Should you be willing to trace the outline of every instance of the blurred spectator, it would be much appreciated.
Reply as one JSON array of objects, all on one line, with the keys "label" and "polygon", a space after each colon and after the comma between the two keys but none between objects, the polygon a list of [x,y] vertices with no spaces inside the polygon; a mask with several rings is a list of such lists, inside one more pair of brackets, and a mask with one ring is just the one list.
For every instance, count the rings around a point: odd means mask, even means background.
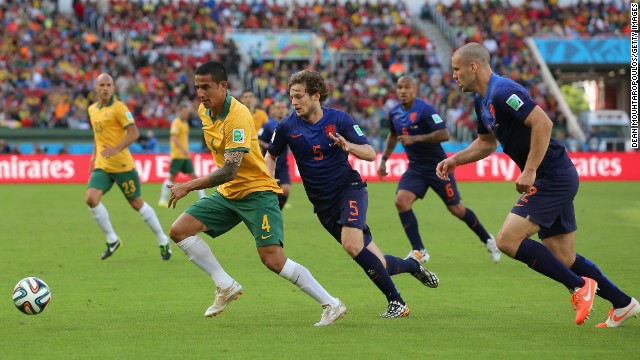
[{"label": "blurred spectator", "polygon": [[63,146],[58,152],[59,155],[66,155],[70,154],[69,148],[69,144],[64,144]]},{"label": "blurred spectator", "polygon": [[141,135],[138,140],[138,142],[141,146],[144,152],[147,153],[157,153],[158,141],[153,131],[154,130],[148,129],[150,130],[147,130],[145,135]]},{"label": "blurred spectator", "polygon": [[34,142],[32,153],[35,154],[46,154],[47,152],[47,148],[40,145],[41,144],[35,143]]},{"label": "blurred spectator", "polygon": [[0,139],[0,154],[10,154],[11,152],[11,148],[5,139]]}]

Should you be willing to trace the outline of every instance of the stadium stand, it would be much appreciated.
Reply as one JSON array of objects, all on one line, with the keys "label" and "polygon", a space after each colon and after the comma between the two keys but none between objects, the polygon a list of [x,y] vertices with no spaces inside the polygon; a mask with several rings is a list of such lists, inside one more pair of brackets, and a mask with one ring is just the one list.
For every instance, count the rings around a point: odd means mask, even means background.
[{"label": "stadium stand", "polygon": [[[318,1],[280,5],[272,1],[135,2],[115,0],[103,1],[74,1],[72,15],[56,11],[55,1],[5,1],[0,6],[0,79],[3,93],[0,127],[24,127],[88,129],[86,109],[93,100],[92,81],[98,73],[106,71],[114,75],[118,95],[133,111],[140,128],[167,128],[179,103],[187,101],[197,106],[194,90],[189,85],[195,65],[211,59],[221,61],[233,76],[232,92],[236,93],[246,87],[252,87],[266,104],[273,100],[287,98],[286,81],[293,71],[312,66],[323,72],[331,87],[332,95],[327,105],[349,111],[376,143],[382,143],[387,111],[398,102],[392,91],[398,74],[409,73],[419,78],[421,85],[419,96],[432,103],[446,119],[455,140],[468,143],[474,136],[475,118],[470,97],[461,93],[441,64],[434,43],[415,24],[418,20],[402,1],[350,2]],[[523,43],[523,37],[533,34],[568,36],[626,34],[630,31],[628,14],[622,1],[602,3],[583,1],[576,6],[561,7],[553,0],[533,0],[516,7],[497,1],[475,2],[454,1],[449,5],[425,6],[422,16],[425,20],[438,16],[445,19],[444,33],[454,47],[470,41],[480,41],[494,54],[494,70],[527,86],[536,100],[572,142],[554,101],[539,78],[539,71]],[[319,37],[318,55],[311,61],[257,61],[242,53],[227,35],[235,30],[267,29],[275,31],[314,31]]]}]

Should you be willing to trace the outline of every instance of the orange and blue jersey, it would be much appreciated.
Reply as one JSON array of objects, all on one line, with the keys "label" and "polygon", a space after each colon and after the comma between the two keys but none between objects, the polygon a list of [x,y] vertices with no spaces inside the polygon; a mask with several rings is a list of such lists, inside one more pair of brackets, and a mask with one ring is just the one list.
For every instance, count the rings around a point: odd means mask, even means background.
[{"label": "orange and blue jersey", "polygon": [[[524,124],[527,117],[537,105],[525,88],[511,79],[492,74],[488,86],[484,99],[479,93],[475,97],[475,110],[479,120],[477,128],[479,134],[492,134],[501,144],[504,152],[518,165],[521,171],[524,169],[529,154],[531,139],[531,129]],[[563,169],[573,165],[566,151],[565,147],[551,137],[546,154],[537,171],[539,173],[556,169]]]},{"label": "orange and blue jersey", "polygon": [[339,201],[346,188],[354,184],[363,184],[359,173],[352,168],[348,160],[348,153],[336,146],[328,134],[340,133],[347,141],[356,144],[369,144],[368,140],[352,117],[340,110],[322,107],[323,117],[315,124],[308,123],[298,116],[295,112],[284,118],[277,128],[268,149],[269,153],[274,156],[280,156],[288,145],[295,158],[305,190],[316,211],[320,211],[331,207]]},{"label": "orange and blue jersey", "polygon": [[[445,123],[433,107],[425,101],[421,99],[416,99],[414,104],[409,109],[403,110],[401,103],[390,110],[389,119],[392,131],[399,135],[419,135],[428,134],[438,130],[446,128]],[[446,158],[446,154],[440,143],[433,143],[418,142],[404,147],[409,163],[409,168],[420,171],[435,172],[436,167],[439,162]]]}]

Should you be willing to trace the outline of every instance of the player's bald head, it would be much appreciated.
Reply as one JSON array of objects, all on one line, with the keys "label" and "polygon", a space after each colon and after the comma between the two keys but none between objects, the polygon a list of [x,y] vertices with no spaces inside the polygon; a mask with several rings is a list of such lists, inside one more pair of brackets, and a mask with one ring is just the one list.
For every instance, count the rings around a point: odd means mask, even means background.
[{"label": "player's bald head", "polygon": [[489,65],[490,59],[490,55],[488,51],[485,47],[478,43],[468,43],[459,48],[454,52],[453,56],[456,57],[457,56],[466,64],[473,62],[484,65]]},{"label": "player's bald head", "polygon": [[97,78],[97,82],[113,82],[113,79],[109,74],[105,73],[101,73]]}]

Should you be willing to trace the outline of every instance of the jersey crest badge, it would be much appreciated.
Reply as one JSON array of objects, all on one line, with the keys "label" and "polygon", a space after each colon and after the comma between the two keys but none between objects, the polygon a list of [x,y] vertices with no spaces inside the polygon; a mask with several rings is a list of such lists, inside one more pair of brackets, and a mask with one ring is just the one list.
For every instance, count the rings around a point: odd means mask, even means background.
[{"label": "jersey crest badge", "polygon": [[496,119],[495,115],[495,111],[494,107],[492,103],[490,103],[489,106],[489,111],[493,119]]},{"label": "jersey crest badge", "polygon": [[337,130],[335,124],[331,124],[324,127],[325,133],[328,135],[326,136],[333,135],[335,136]]},{"label": "jersey crest badge", "polygon": [[244,143],[245,141],[245,136],[244,129],[233,129],[232,136],[233,136],[233,140],[231,140],[235,143]]},{"label": "jersey crest badge", "polygon": [[417,113],[416,112],[412,112],[409,117],[411,122],[412,122],[412,123],[416,121],[417,117]]},{"label": "jersey crest badge", "polygon": [[507,100],[506,103],[515,110],[518,111],[519,109],[524,103],[516,94],[512,94]]}]

